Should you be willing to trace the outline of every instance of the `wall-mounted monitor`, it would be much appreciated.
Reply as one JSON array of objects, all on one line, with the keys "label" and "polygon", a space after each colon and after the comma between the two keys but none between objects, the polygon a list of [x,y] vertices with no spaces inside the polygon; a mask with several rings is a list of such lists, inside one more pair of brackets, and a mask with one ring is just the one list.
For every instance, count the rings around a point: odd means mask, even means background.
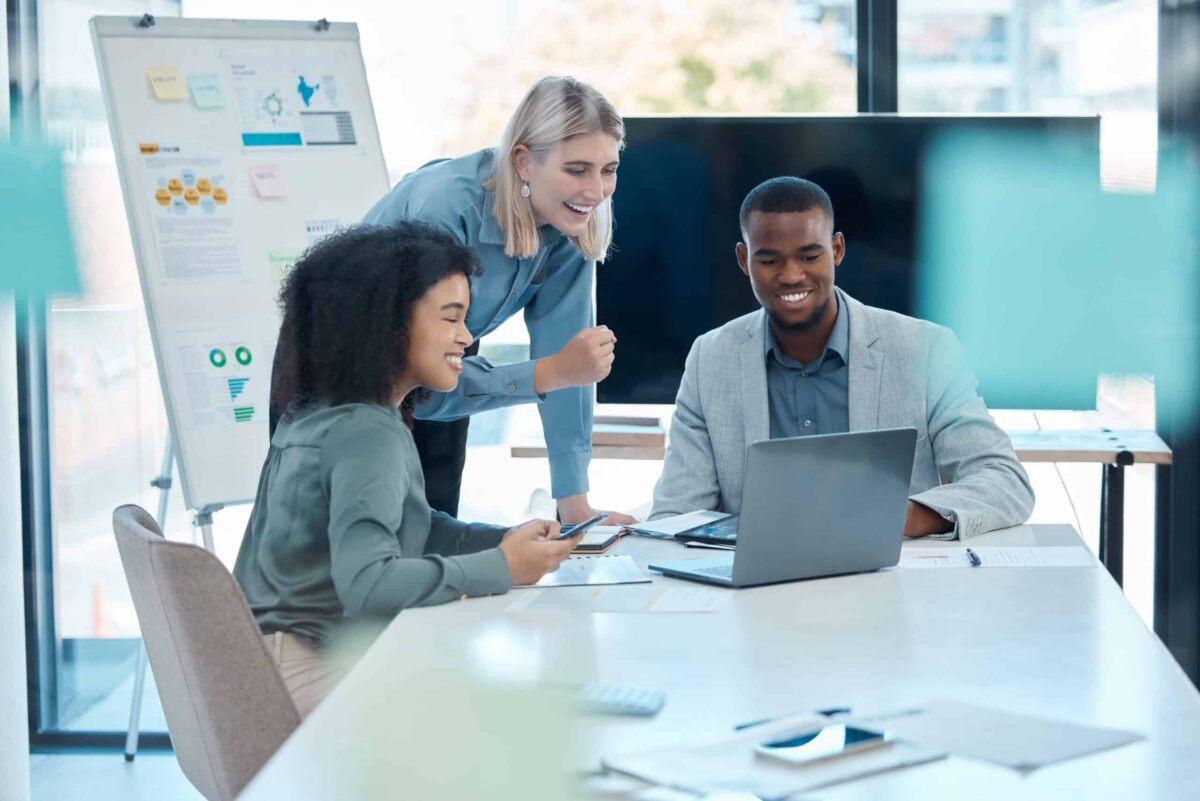
[{"label": "wall-mounted monitor", "polygon": [[1052,137],[1068,148],[1084,148],[1095,154],[1099,184],[1099,117],[861,115],[852,117],[802,116],[766,117],[629,117],[614,204],[616,225],[613,253],[597,270],[597,320],[613,328],[620,342],[611,376],[598,385],[598,400],[607,403],[673,403],[688,350],[697,336],[758,307],[747,280],[736,265],[735,246],[740,239],[738,212],[744,196],[761,181],[780,175],[801,176],[822,185],[833,201],[837,229],[844,233],[848,249],[835,283],[863,303],[912,314],[923,157],[927,147],[945,130],[972,130]]}]

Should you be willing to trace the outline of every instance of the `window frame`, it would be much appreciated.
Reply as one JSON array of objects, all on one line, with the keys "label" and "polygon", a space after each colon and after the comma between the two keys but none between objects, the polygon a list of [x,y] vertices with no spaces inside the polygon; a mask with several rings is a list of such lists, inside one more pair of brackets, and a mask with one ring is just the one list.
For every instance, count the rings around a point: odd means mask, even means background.
[{"label": "window frame", "polygon": [[[33,752],[52,751],[64,748],[115,751],[124,749],[125,733],[109,731],[66,731],[58,728],[58,653],[62,646],[57,634],[54,603],[55,577],[52,542],[51,463],[48,351],[49,300],[20,297],[15,299],[16,319],[18,423],[21,487],[25,625],[29,743]],[[14,140],[37,138],[42,127],[38,43],[38,0],[6,0],[6,33],[8,48],[8,124]],[[159,751],[171,749],[169,737],[161,733],[141,734],[138,750]]]}]

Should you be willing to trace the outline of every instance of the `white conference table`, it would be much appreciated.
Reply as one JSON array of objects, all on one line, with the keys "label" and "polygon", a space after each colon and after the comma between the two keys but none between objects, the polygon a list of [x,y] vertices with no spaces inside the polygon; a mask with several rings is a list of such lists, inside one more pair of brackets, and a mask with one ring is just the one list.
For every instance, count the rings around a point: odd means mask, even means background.
[{"label": "white conference table", "polygon": [[[712,613],[573,614],[543,611],[508,612],[512,594],[401,613],[367,652],[362,662],[283,746],[244,793],[242,799],[334,798],[352,764],[329,756],[330,739],[353,738],[365,706],[395,705],[398,726],[411,725],[403,717],[406,674],[442,668],[464,669],[486,680],[594,680],[664,689],[668,703],[654,719],[594,717],[571,767],[594,768],[602,755],[729,734],[734,724],[806,709],[846,706],[859,710],[899,709],[937,698],[951,698],[1083,724],[1132,730],[1147,736],[1142,742],[1022,774],[981,762],[952,758],[805,794],[804,799],[1034,799],[1039,798],[1200,799],[1200,697],[1157,638],[1143,624],[1106,571],[1098,566],[1088,568],[901,569],[736,591],[722,610]],[[1081,545],[1071,526],[1023,526],[974,538],[976,545]],[[709,554],[666,542],[627,537],[617,548],[644,564],[649,560]],[[367,687],[360,678],[384,666],[394,685]],[[958,543],[916,542],[905,547],[940,548]],[[398,753],[395,770],[400,787],[405,764]]]}]

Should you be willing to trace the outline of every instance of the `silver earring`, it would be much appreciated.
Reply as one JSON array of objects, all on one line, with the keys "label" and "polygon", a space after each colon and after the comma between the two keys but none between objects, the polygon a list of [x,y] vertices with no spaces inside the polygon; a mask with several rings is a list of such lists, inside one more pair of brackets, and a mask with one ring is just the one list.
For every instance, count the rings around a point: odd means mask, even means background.
[{"label": "silver earring", "polygon": [[530,198],[531,192],[528,182],[522,181],[521,196],[524,198]]}]

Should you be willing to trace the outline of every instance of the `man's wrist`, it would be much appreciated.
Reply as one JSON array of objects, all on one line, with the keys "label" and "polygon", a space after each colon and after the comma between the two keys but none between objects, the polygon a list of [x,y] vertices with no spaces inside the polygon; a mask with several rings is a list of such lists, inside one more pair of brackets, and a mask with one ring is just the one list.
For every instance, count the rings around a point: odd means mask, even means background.
[{"label": "man's wrist", "polygon": [[908,505],[904,535],[910,537],[918,537],[938,533],[945,533],[953,530],[953,523],[934,510],[917,502],[909,500]]},{"label": "man's wrist", "polygon": [[534,371],[534,391],[541,396],[560,388],[558,384],[558,377],[554,357],[546,357],[535,362]]},{"label": "man's wrist", "polygon": [[581,522],[591,515],[591,509],[586,492],[556,499],[560,518],[565,522]]}]

